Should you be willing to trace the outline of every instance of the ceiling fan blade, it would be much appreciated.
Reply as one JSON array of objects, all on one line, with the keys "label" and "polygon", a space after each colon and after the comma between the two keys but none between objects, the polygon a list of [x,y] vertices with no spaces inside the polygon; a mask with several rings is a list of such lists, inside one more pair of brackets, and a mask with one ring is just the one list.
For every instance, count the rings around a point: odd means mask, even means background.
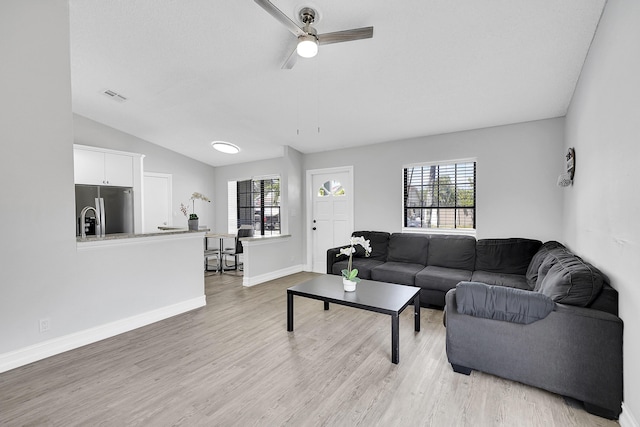
[{"label": "ceiling fan blade", "polygon": [[295,64],[296,64],[298,57],[297,50],[295,46],[293,50],[287,59],[283,64],[280,69],[285,69],[287,70],[292,69]]},{"label": "ceiling fan blade", "polygon": [[373,38],[373,27],[362,27],[364,28],[352,29],[329,33],[321,34],[318,35],[318,41],[320,45],[352,41],[357,40],[369,38]]},{"label": "ceiling fan blade", "polygon": [[290,31],[295,35],[298,36],[306,35],[306,33],[292,20],[268,0],[253,0],[261,7],[284,25]]}]

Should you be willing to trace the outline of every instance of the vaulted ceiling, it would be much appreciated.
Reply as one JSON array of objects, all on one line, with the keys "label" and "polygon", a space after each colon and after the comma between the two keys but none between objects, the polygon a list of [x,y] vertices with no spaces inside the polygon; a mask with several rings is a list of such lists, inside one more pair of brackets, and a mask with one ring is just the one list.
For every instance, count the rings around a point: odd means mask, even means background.
[{"label": "vaulted ceiling", "polygon": [[[302,6],[311,6],[321,14],[315,26],[320,34],[373,25],[374,38],[321,46],[316,58],[298,60],[293,70],[280,69],[295,45],[294,35],[252,0],[70,0],[73,112],[214,166],[279,157],[285,144],[305,153],[555,117],[565,115],[606,0],[407,0],[400,2],[373,0],[271,0],[293,20]],[[238,155],[221,154],[210,147],[213,140],[230,141],[243,149]],[[127,99],[104,95],[108,89]]]}]

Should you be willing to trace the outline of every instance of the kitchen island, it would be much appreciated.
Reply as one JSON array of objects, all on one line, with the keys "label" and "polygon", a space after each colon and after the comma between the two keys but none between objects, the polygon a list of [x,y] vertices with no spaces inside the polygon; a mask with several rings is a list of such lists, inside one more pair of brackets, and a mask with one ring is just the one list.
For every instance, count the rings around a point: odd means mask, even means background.
[{"label": "kitchen island", "polygon": [[[108,235],[102,238],[91,236],[83,240],[78,238],[76,244],[76,258],[73,270],[63,272],[69,286],[60,286],[57,298],[81,301],[71,310],[49,311],[54,327],[49,333],[49,339],[34,346],[29,346],[0,357],[0,366],[5,370],[123,333],[206,305],[202,267],[203,231],[178,231],[128,235]],[[77,317],[83,317],[83,329],[77,330]],[[80,296],[70,289],[82,289]]]}]

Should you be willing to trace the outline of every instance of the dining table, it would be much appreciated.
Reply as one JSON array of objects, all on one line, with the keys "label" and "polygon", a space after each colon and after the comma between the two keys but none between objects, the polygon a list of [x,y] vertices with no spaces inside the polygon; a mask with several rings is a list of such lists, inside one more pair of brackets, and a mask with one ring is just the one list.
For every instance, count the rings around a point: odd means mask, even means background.
[{"label": "dining table", "polygon": [[[212,255],[217,255],[217,272],[222,274],[224,270],[223,260],[222,256],[225,249],[224,246],[224,239],[234,239],[234,245],[232,249],[235,249],[235,241],[236,235],[231,233],[211,232],[206,232],[205,235],[205,255],[209,253]],[[218,249],[209,249],[209,239],[219,239],[219,244]]]}]

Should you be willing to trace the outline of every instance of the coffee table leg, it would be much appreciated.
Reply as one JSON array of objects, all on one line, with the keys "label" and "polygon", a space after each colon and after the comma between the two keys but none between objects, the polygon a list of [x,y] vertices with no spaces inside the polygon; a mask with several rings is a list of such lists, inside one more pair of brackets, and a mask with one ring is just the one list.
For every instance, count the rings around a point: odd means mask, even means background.
[{"label": "coffee table leg", "polygon": [[287,292],[287,331],[293,331],[293,316],[294,312],[293,301],[293,294],[288,291]]},{"label": "coffee table leg", "polygon": [[399,314],[395,313],[391,315],[391,327],[392,343],[391,347],[392,357],[392,363],[397,364],[399,363]]},{"label": "coffee table leg", "polygon": [[415,296],[414,303],[414,307],[415,327],[415,331],[418,332],[420,331],[420,305],[419,294]]},{"label": "coffee table leg", "polygon": [[324,310],[329,310],[329,302],[325,301],[324,302]]}]

